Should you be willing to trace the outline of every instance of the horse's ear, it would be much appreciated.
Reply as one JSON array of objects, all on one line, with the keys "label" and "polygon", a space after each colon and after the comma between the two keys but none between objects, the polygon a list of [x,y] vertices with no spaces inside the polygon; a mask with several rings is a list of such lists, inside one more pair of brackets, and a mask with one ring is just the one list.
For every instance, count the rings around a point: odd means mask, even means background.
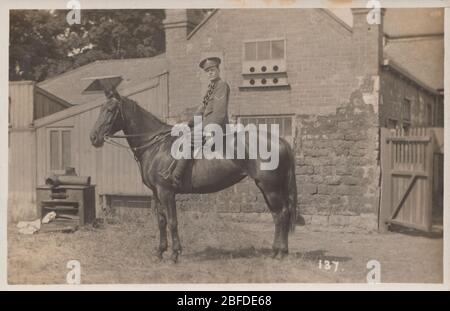
[{"label": "horse's ear", "polygon": [[115,88],[111,88],[113,89],[105,89],[104,92],[107,99],[111,99],[113,98],[120,101],[121,100],[121,96],[120,95]]}]

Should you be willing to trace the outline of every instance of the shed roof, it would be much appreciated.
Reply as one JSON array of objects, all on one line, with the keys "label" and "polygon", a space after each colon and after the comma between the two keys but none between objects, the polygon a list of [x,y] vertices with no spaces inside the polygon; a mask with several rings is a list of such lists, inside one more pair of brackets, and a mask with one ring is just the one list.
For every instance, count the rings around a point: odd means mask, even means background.
[{"label": "shed roof", "polygon": [[150,58],[141,58],[97,61],[80,67],[49,79],[40,82],[38,86],[48,92],[74,105],[85,104],[104,97],[103,92],[94,93],[90,92],[83,92],[93,82],[84,78],[95,76],[101,76],[114,75],[121,76],[123,80],[117,87],[119,92],[128,88],[146,81],[167,71],[167,64],[165,54],[161,54]]},{"label": "shed roof", "polygon": [[443,8],[391,8],[386,10],[384,21],[384,31],[386,35],[386,43],[384,49],[384,58],[392,60],[397,64],[408,71],[411,75],[423,82],[432,89],[438,90],[443,88],[444,80],[444,12]]},{"label": "shed roof", "polygon": [[436,90],[443,89],[444,83],[444,37],[423,37],[421,38],[414,38],[399,40],[388,40],[384,49],[385,58],[390,59],[408,71],[419,80],[424,82],[428,86]]}]

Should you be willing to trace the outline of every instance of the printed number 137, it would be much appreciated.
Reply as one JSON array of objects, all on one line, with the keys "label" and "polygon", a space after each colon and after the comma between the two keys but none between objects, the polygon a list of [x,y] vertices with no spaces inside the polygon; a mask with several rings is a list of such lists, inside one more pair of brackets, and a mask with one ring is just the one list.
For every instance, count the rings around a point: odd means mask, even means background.
[{"label": "printed number 137", "polygon": [[338,261],[334,261],[324,260],[325,261],[319,260],[319,269],[330,270],[331,270],[333,264],[334,266],[334,272],[337,272],[339,264],[339,262]]}]

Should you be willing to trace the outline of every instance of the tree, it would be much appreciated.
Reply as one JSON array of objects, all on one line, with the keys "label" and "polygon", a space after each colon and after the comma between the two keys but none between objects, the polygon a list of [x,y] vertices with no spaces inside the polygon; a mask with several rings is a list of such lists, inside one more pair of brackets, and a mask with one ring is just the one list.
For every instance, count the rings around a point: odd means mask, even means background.
[{"label": "tree", "polygon": [[156,55],[164,51],[165,41],[162,21],[164,17],[164,10],[81,10],[81,24],[70,26],[66,21],[67,10],[48,11],[44,10],[13,10],[10,14],[10,56],[9,70],[10,80],[35,80],[39,81],[86,64],[96,60],[149,57]]},{"label": "tree", "polygon": [[52,14],[48,11],[42,11],[32,10],[26,11],[12,10],[10,14],[10,42],[9,53],[9,72],[10,80],[16,80],[27,79],[38,80],[42,79],[44,75],[42,71],[44,65],[51,59],[57,60],[63,58],[64,56],[58,46],[58,42],[55,39],[61,30],[62,25],[58,25],[58,20],[52,18]]}]

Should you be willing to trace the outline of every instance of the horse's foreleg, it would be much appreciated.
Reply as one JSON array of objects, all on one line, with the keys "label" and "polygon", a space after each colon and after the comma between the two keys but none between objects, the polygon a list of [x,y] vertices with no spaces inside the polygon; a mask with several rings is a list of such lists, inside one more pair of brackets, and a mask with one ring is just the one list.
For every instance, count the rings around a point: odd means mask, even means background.
[{"label": "horse's foreleg", "polygon": [[158,260],[162,260],[163,256],[163,253],[167,250],[168,246],[167,235],[167,223],[166,214],[164,208],[165,207],[161,205],[161,203],[156,200],[156,210],[158,221],[158,225],[160,233],[160,240],[156,255]]},{"label": "horse's foreleg", "polygon": [[167,214],[169,229],[171,234],[172,242],[172,252],[171,259],[175,264],[178,260],[178,258],[182,250],[180,241],[178,233],[178,229],[177,214],[176,208],[175,195],[173,192],[165,191],[161,197],[162,199],[162,203],[166,206]]}]

